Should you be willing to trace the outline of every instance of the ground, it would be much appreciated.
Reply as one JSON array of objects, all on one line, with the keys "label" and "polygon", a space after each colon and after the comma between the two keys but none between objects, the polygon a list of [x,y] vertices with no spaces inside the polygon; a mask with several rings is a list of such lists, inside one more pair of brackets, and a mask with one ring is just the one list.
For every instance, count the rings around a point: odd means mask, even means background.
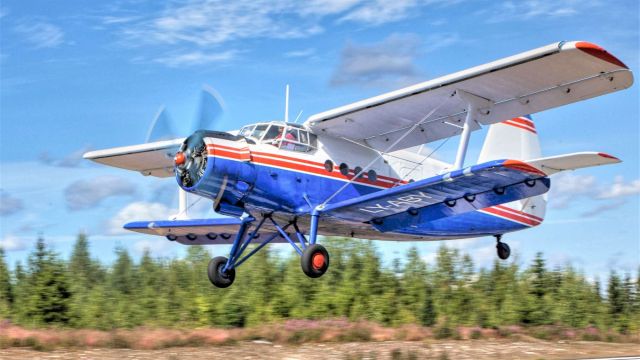
[{"label": "ground", "polygon": [[491,340],[470,340],[458,341],[452,340],[359,342],[343,343],[309,343],[301,345],[279,345],[260,340],[256,341],[239,342],[233,345],[206,347],[179,347],[157,350],[103,349],[92,349],[58,350],[42,352],[20,348],[1,349],[0,359],[113,359],[168,360],[187,359],[191,360],[212,359],[347,359],[469,359],[477,360],[484,359],[578,359],[640,355],[640,345],[631,343],[617,343],[574,341],[540,341],[534,339],[526,341]]}]

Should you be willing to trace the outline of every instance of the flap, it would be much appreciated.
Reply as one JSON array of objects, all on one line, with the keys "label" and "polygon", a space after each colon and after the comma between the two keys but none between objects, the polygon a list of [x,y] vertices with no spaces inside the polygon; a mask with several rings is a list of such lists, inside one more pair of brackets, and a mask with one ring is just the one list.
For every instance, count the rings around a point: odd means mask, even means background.
[{"label": "flap", "polygon": [[[314,115],[304,123],[317,134],[325,134],[364,143],[380,151],[387,151],[389,146],[404,136],[405,132],[415,126],[414,130],[403,138],[391,151],[423,144],[460,134],[466,114],[467,104],[455,93],[458,89],[487,100],[490,105],[479,109],[473,116],[472,130],[478,129],[480,124],[488,125],[523,115],[530,114],[627,88],[633,83],[633,77],[627,66],[599,46],[586,42],[560,42],[398,90]],[[425,117],[434,110],[433,114],[425,121]]]}]

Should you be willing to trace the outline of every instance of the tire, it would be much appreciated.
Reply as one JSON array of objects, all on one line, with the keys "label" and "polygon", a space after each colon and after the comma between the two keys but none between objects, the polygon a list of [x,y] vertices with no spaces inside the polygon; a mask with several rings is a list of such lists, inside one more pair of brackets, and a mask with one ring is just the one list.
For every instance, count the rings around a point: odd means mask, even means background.
[{"label": "tire", "polygon": [[224,288],[228,287],[234,283],[235,277],[235,269],[230,269],[223,273],[222,270],[226,264],[228,258],[220,256],[215,258],[211,259],[208,265],[208,276],[211,283],[215,286],[219,288]]},{"label": "tire", "polygon": [[505,260],[509,258],[510,254],[510,248],[507,244],[502,242],[498,242],[496,246],[498,257],[503,260]]},{"label": "tire", "polygon": [[313,244],[305,249],[301,257],[301,266],[303,271],[308,277],[313,278],[317,278],[323,275],[327,270],[329,266],[329,255],[326,249],[321,245],[317,244]]}]

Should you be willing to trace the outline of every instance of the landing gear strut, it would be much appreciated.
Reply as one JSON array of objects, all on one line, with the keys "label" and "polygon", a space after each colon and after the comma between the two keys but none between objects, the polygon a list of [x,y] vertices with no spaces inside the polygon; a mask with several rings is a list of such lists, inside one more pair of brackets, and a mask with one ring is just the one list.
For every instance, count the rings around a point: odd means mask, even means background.
[{"label": "landing gear strut", "polygon": [[502,234],[495,235],[495,237],[497,242],[496,246],[497,252],[498,257],[503,260],[505,260],[509,258],[510,254],[510,247],[505,243],[501,242]]},{"label": "landing gear strut", "polygon": [[[243,219],[232,245],[229,257],[216,257],[209,262],[208,275],[210,281],[215,287],[225,288],[231,285],[235,278],[235,269],[258,251],[277,237],[285,238],[301,257],[301,266],[304,273],[311,278],[318,278],[326,272],[329,266],[329,254],[324,247],[316,243],[318,215],[314,213],[311,220],[311,232],[308,240],[298,227],[295,219],[284,226],[280,226],[270,215],[264,215],[255,228],[250,233],[248,230],[250,226],[256,219],[250,216]],[[276,231],[267,237],[256,247],[243,256],[244,251],[253,240],[258,238],[259,231],[267,220],[271,222]],[[293,225],[299,245],[287,234],[287,229]]]}]

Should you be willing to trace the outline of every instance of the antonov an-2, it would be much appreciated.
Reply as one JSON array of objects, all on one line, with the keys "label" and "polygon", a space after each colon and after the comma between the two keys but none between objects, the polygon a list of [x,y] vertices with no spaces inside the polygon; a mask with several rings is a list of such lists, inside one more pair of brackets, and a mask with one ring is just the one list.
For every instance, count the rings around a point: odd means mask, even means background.
[{"label": "antonov an-2", "polygon": [[[198,130],[185,139],[177,139],[88,152],[83,157],[100,163],[158,177],[174,177],[182,190],[206,198],[216,212],[228,216],[209,219],[160,219],[131,222],[123,226],[128,230],[159,236],[184,244],[232,244],[229,257],[215,257],[209,262],[208,277],[216,287],[227,287],[233,283],[237,267],[270,242],[288,242],[300,254],[303,273],[313,278],[323,275],[329,267],[329,253],[316,240],[319,235],[395,241],[426,241],[487,236],[496,236],[498,257],[505,259],[510,255],[510,248],[500,240],[503,234],[540,225],[545,216],[546,194],[550,187],[550,175],[561,171],[621,162],[618,158],[601,152],[581,152],[542,158],[536,128],[529,114],[628,88],[634,83],[632,73],[626,65],[597,44],[579,41],[563,41],[313,115],[302,124],[274,121],[258,123],[233,131]],[[438,160],[415,150],[418,146],[454,136],[460,136],[457,154],[453,164]],[[470,134],[484,125],[490,127],[476,165],[464,165]],[[186,210],[182,199],[181,214]],[[251,242],[258,245],[247,250]]]}]

